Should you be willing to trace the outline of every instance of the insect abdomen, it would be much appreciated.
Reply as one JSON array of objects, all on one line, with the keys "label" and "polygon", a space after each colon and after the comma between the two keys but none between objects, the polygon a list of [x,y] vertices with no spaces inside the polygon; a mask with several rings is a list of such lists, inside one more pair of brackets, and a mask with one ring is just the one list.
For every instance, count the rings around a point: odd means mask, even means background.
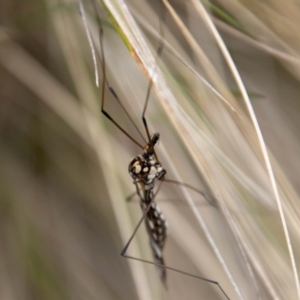
[{"label": "insect abdomen", "polygon": [[[160,265],[164,265],[164,261],[162,253],[163,248],[166,240],[168,224],[165,218],[157,204],[153,202],[150,207],[147,213],[145,221],[147,230],[149,235],[151,248],[155,259],[156,263]],[[159,268],[161,280],[166,287],[166,272],[165,268],[161,267]],[[142,201],[141,205],[143,210],[148,206],[150,202],[147,203]]]}]

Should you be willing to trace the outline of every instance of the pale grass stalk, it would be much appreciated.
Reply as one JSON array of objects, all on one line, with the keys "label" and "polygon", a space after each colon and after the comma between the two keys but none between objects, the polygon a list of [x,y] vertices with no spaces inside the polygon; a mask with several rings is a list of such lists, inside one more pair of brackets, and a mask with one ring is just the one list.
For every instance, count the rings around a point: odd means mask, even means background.
[{"label": "pale grass stalk", "polygon": [[[267,41],[271,44],[272,43],[276,44],[280,47],[286,52],[293,56],[298,57],[298,53],[279,35],[271,29],[265,23],[260,20],[258,16],[254,14],[251,10],[246,8],[240,1],[236,0],[222,0],[223,4],[227,7],[229,12],[233,15],[242,23],[246,26],[249,31],[259,39]],[[285,4],[282,4],[282,10],[285,6]],[[263,3],[261,7],[266,7]],[[281,1],[274,1],[279,3]]]},{"label": "pale grass stalk", "polygon": [[281,220],[285,235],[287,245],[293,270],[294,274],[295,284],[297,288],[298,297],[300,300],[300,287],[297,267],[291,242],[289,232],[278,189],[273,170],[268,153],[263,136],[254,111],[251,103],[245,88],[238,71],[228,51],[228,50],[210,18],[202,4],[198,1],[192,0],[195,7],[198,12],[206,22],[217,42],[229,66],[237,84],[242,94],[252,121],[259,140],[260,145],[267,169],[270,179],[274,194],[277,204]]},{"label": "pale grass stalk", "polygon": [[214,23],[216,27],[220,30],[229,34],[237,39],[250,45],[255,48],[259,49],[274,56],[278,58],[286,61],[293,64],[299,65],[300,63],[300,59],[297,57],[293,55],[276,48],[275,46],[271,46],[267,45],[264,41],[258,41],[252,38],[232,27],[228,25],[222,21],[212,17]]},{"label": "pale grass stalk", "polygon": [[[191,64],[187,62],[183,56],[181,56],[179,52],[166,40],[164,42],[164,51],[168,51],[175,57],[188,69],[203,82],[203,84],[207,86],[217,97],[227,105],[228,105],[231,110],[237,113],[235,109],[230,103],[200,74],[196,70]],[[151,26],[149,23],[145,22],[145,20],[135,11],[134,7],[131,7],[131,11],[132,11],[134,16],[142,25],[148,31],[154,36],[158,39],[160,38],[160,33],[155,31]],[[181,45],[177,43],[176,47],[181,47]]]},{"label": "pale grass stalk", "polygon": [[[187,28],[176,13],[175,11],[167,0],[162,0],[177,25],[185,37],[187,41],[195,52],[205,67],[209,75],[212,82],[215,82],[217,87],[223,87],[222,83],[221,85],[221,80],[219,76],[203,51],[199,46]],[[232,100],[232,96],[231,96],[226,89],[222,88],[222,90],[218,92],[221,93],[223,97],[221,97],[227,99],[226,102],[230,101],[230,107],[234,107],[232,109],[235,113],[237,110]]]},{"label": "pale grass stalk", "polygon": [[[292,1],[288,3],[276,0],[272,0],[269,6],[259,2],[251,1],[251,0],[245,5],[239,1],[235,0],[222,0],[222,4],[227,8],[228,12],[243,24],[254,38],[265,45],[267,45],[271,48],[277,49],[277,51],[281,50],[286,56],[288,55],[299,59],[299,50],[298,39],[293,36],[292,33],[298,30],[298,23],[300,12],[297,3]],[[286,66],[291,70],[298,79],[300,78],[299,65],[292,62],[286,62]],[[255,12],[257,11],[261,12],[258,14]]]},{"label": "pale grass stalk", "polygon": [[[241,238],[236,225],[229,211],[226,206],[227,205],[222,205],[222,211],[224,214],[230,227],[232,232],[234,235],[240,251],[242,255],[243,259],[245,263],[252,282],[252,286],[254,286],[256,297],[258,300],[262,300],[262,296],[261,296],[257,281],[256,280],[250,261],[248,257],[248,252],[246,255],[246,249],[243,248],[245,244]],[[272,289],[272,293],[274,294],[274,292]],[[268,286],[270,287],[270,283]]]},{"label": "pale grass stalk", "polygon": [[[293,220],[292,218],[291,220]],[[268,198],[269,198],[269,197],[268,196]]]},{"label": "pale grass stalk", "polygon": [[85,10],[83,4],[81,0],[78,0],[80,14],[81,14],[85,31],[91,51],[93,61],[95,78],[95,82],[97,87],[99,87],[99,79],[98,68],[99,68],[96,56],[95,48],[93,42],[89,28],[87,22]]},{"label": "pale grass stalk", "polygon": [[[265,271],[250,247],[246,237],[243,234],[236,225],[236,223],[232,220],[232,224],[234,228],[234,229],[237,233],[237,235],[241,241],[242,246],[247,255],[254,266],[256,271],[258,272],[260,277],[263,281],[267,288],[267,289],[272,296],[272,300],[273,299],[279,300],[280,298],[278,294],[274,288]],[[261,296],[258,290],[258,295],[261,300]],[[231,214],[227,218],[232,219],[232,218]],[[256,282],[255,280],[255,284],[257,284]],[[252,273],[252,268],[251,271]]]},{"label": "pale grass stalk", "polygon": [[[195,138],[195,131],[199,136],[199,127],[195,126],[194,131],[190,131],[190,128],[187,123],[193,121],[189,120],[189,115],[180,115],[181,112],[179,108],[175,103],[169,100],[171,96],[171,92],[167,87],[160,88],[159,86],[164,81],[158,76],[154,84],[156,86],[156,90],[163,95],[163,104],[170,118],[174,123],[187,145],[190,145],[189,138]],[[263,177],[262,186],[266,186],[265,190],[262,188],[260,192],[256,191],[255,182],[252,186],[252,191],[261,195],[265,193],[268,188],[268,184],[267,180]],[[238,179],[239,174],[243,174],[242,170],[230,168],[230,160],[227,160],[227,167],[228,169],[233,175],[237,170],[236,177]],[[278,261],[281,261],[278,265],[279,265],[286,270],[283,271],[284,275],[288,269],[282,263],[282,260],[276,253],[273,254],[276,255]],[[220,172],[214,164],[213,160],[204,153],[202,154],[207,156],[206,159],[210,159],[210,163],[211,167],[215,166],[215,172]],[[259,178],[264,176],[264,171],[262,166],[260,166],[257,172],[260,176]],[[207,170],[208,166],[204,164],[202,159],[203,166],[197,166],[203,171]],[[199,151],[195,150],[195,160],[200,160],[199,156]],[[236,208],[232,205],[231,209],[238,211],[238,203],[236,203]],[[222,155],[219,155],[218,158],[220,162],[224,163],[223,159],[221,159]],[[204,143],[200,140],[196,142],[201,146]],[[272,197],[265,196],[264,198],[268,200],[272,199]],[[263,244],[269,244],[268,240],[264,240]],[[149,67],[150,71],[148,72],[151,73],[153,68]],[[249,187],[247,183],[243,182],[245,186]],[[291,216],[289,213],[289,220],[293,213],[291,210]],[[295,219],[296,218],[291,218],[294,224]],[[259,245],[254,243],[257,248]],[[252,239],[255,240],[254,236],[253,234]],[[274,269],[274,266],[268,266]],[[277,282],[277,278],[276,280],[273,282]],[[136,51],[139,53],[141,51]],[[284,291],[282,293],[284,296]],[[252,225],[255,226],[255,224]]]}]

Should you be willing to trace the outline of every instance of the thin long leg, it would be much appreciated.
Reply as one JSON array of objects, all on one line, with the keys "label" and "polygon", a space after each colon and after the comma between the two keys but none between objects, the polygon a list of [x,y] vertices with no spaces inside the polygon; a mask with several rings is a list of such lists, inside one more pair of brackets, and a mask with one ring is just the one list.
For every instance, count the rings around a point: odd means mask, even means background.
[{"label": "thin long leg", "polygon": [[139,134],[146,143],[146,140],[126,109],[120,100],[117,94],[113,88],[110,85],[106,75],[106,69],[105,56],[103,44],[103,28],[97,9],[96,5],[94,1],[91,1],[94,8],[94,10],[96,14],[96,18],[99,30],[99,38],[101,53],[100,61],[102,72],[103,78],[102,82],[101,101],[101,112],[120,130],[131,140],[138,146],[143,149],[144,147],[138,142],[125,130],[114,120],[104,108],[105,96],[105,86],[107,85],[108,88],[110,92],[119,104]]},{"label": "thin long leg", "polygon": [[[153,82],[153,77],[155,73],[155,71],[154,69],[152,76],[150,77],[150,81],[148,87],[145,102],[142,117],[143,122],[148,138],[150,142],[151,140],[147,123],[145,116],[146,110],[148,105],[150,94],[152,88]],[[160,44],[157,50],[156,58],[155,60],[157,63],[158,56],[159,58],[161,54],[163,49],[163,44],[161,41]],[[151,146],[153,146],[152,144]]]},{"label": "thin long leg", "polygon": [[[176,205],[177,206],[183,206],[185,207],[189,205],[184,201],[182,199],[170,198],[160,198],[157,202],[158,204],[165,203],[171,203]],[[135,192],[131,194],[126,198],[127,203],[128,202],[134,203],[138,203],[139,201],[138,199],[134,199],[134,195],[135,196],[138,194]],[[207,202],[205,204],[201,203],[195,203],[195,205],[196,207],[211,206],[211,204]]]},{"label": "thin long leg", "polygon": [[161,265],[147,260],[141,259],[127,255],[123,254],[121,254],[123,257],[134,260],[143,262],[149,264],[150,264],[170,270],[184,275],[198,279],[203,281],[217,285],[217,286],[225,297],[229,300],[231,299],[229,297],[224,290],[218,282],[218,281],[213,280],[202,277],[195,275],[179,270],[175,268],[164,265]]},{"label": "thin long leg", "polygon": [[[134,230],[131,236],[125,246],[121,252],[121,256],[125,256],[124,255],[128,248],[131,242],[135,235],[141,224],[145,218],[147,214],[148,210],[149,212],[150,207],[154,200],[163,182],[164,181],[161,181],[156,192],[146,209],[143,213],[143,215],[138,224]],[[137,189],[137,194],[138,192],[138,187]]]},{"label": "thin long leg", "polygon": [[[155,68],[152,73],[150,77],[150,79],[148,87],[144,106],[142,115],[142,119],[146,132],[150,145],[153,150],[156,160],[159,162],[157,155],[153,146],[152,143],[146,118],[145,116],[149,100],[150,94],[152,88],[153,82],[153,77],[155,73]],[[164,36],[163,27],[161,23],[162,18],[163,20],[162,11],[161,9],[160,14],[159,20],[160,36],[159,45],[157,51],[155,61],[156,62],[155,66],[157,66],[157,61],[159,57],[160,57],[163,50],[164,44]],[[164,10],[163,10],[164,13],[166,11]]]},{"label": "thin long leg", "polygon": [[202,277],[185,272],[175,268],[164,265],[158,264],[153,262],[128,255],[126,255],[126,251],[127,251],[132,241],[138,230],[145,218],[147,214],[147,213],[155,199],[155,198],[158,193],[163,182],[165,182],[166,181],[161,181],[159,186],[155,194],[144,212],[142,217],[138,223],[128,241],[124,247],[121,252],[121,256],[130,259],[143,262],[145,263],[154,265],[163,268],[191,277],[213,284],[215,284],[226,298],[228,300],[230,300],[229,296],[228,296],[224,290],[218,282],[218,281],[213,280]]},{"label": "thin long leg", "polygon": [[[186,183],[180,182],[175,180],[165,179],[164,178],[163,182],[168,183],[174,184],[181,185],[196,192],[197,193],[203,196],[207,202],[211,205],[215,207],[216,206],[216,202],[213,200],[209,199],[207,195],[205,193],[198,189]],[[126,197],[126,201],[129,202],[130,202],[137,193],[138,192],[134,192],[132,193]]]},{"label": "thin long leg", "polygon": [[196,192],[200,194],[205,198],[207,202],[213,206],[217,206],[216,205],[215,201],[212,200],[207,197],[207,195],[200,190],[186,183],[181,182],[174,180],[166,179],[162,180],[167,183],[171,183],[184,186],[185,187],[195,191]]},{"label": "thin long leg", "polygon": [[[158,47],[155,60],[157,62],[158,59],[162,53],[164,45],[164,33],[163,29],[162,22],[161,20],[164,18],[165,10],[160,10],[159,22],[160,34],[159,46]],[[153,83],[153,77],[154,76],[150,76],[150,80],[149,85],[147,91],[144,107],[142,117],[144,120],[145,116],[145,115],[151,90]],[[152,72],[154,73],[152,75],[155,73],[156,72]],[[156,70],[152,70],[154,71]],[[147,129],[146,130],[147,132]]]}]

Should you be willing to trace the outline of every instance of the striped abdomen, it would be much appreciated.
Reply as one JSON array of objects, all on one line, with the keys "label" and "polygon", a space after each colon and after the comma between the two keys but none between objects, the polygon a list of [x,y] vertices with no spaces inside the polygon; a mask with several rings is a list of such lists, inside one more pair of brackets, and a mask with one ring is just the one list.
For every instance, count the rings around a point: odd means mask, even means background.
[{"label": "striped abdomen", "polygon": [[[162,253],[164,245],[166,240],[167,234],[167,229],[168,225],[166,220],[160,209],[156,203],[152,202],[152,203],[147,213],[145,220],[147,231],[149,235],[150,240],[150,244],[155,260],[157,264],[164,265],[164,262]],[[152,189],[146,192],[146,197],[141,200],[141,205],[143,212],[147,208],[152,199],[153,194]],[[166,272],[165,268],[159,268],[160,272],[160,276],[165,286],[166,286]]]}]

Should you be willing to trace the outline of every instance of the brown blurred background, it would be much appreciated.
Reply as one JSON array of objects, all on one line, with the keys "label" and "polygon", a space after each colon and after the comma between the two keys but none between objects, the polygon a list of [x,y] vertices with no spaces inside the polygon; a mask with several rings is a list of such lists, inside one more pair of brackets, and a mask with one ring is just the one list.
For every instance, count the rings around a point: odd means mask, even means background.
[{"label": "brown blurred background", "polygon": [[[137,199],[128,204],[125,199],[134,189],[127,171],[128,161],[140,152],[101,115],[99,107],[101,90],[96,88],[91,53],[80,16],[77,1],[23,0],[0,1],[0,257],[0,300],[41,299],[225,299],[216,287],[181,275],[170,274],[169,291],[164,291],[154,267],[135,262],[130,263],[119,255],[141,215]],[[167,44],[186,58],[192,66],[210,82],[212,74],[202,60],[196,60],[198,53],[188,43],[167,11],[164,23],[166,43],[160,66],[181,107],[189,117],[181,119],[152,96],[147,116],[152,129],[162,133],[161,157],[168,156],[169,177],[176,179],[174,166],[186,182],[195,186],[214,198],[213,182],[217,186],[232,219],[228,218],[222,205],[211,207],[198,195],[192,195],[217,241],[218,246],[241,291],[242,298],[236,292],[187,207],[184,203],[182,192],[176,187],[165,187],[162,192],[162,207],[171,222],[171,232],[165,256],[169,264],[193,274],[219,281],[232,299],[297,299],[293,275],[279,214],[248,112],[229,69],[209,31],[189,3],[171,1],[173,6],[206,54],[220,76],[233,104],[240,109],[238,117],[204,84],[174,57]],[[272,158],[273,165],[284,205],[296,257],[298,262],[299,218],[298,203],[300,167],[298,160],[300,149],[298,133],[300,127],[299,108],[299,39],[297,34],[300,10],[292,1],[285,5],[278,1],[268,1],[260,4],[255,1],[212,1],[207,7],[223,37],[245,84]],[[148,84],[143,63],[133,59],[99,4],[105,35],[104,43],[108,78],[137,124],[142,127],[140,118]],[[158,20],[160,5],[150,2],[126,1],[151,50],[155,54],[159,39]],[[111,95],[107,91],[106,105],[111,114],[138,139],[137,133]],[[189,126],[183,122],[190,118],[197,124],[199,137],[189,131],[192,139],[203,151],[202,169],[194,160],[201,156],[185,138],[184,130]],[[137,255],[151,259],[145,229],[141,228],[132,251]],[[97,27],[94,9],[86,1],[87,16],[98,53]],[[256,291],[238,246],[237,235],[244,249],[258,286]],[[231,221],[235,223],[240,233],[232,233]],[[121,4],[112,4],[118,12],[122,10]],[[146,28],[153,25],[156,35]],[[117,21],[123,18],[111,12]]]}]

